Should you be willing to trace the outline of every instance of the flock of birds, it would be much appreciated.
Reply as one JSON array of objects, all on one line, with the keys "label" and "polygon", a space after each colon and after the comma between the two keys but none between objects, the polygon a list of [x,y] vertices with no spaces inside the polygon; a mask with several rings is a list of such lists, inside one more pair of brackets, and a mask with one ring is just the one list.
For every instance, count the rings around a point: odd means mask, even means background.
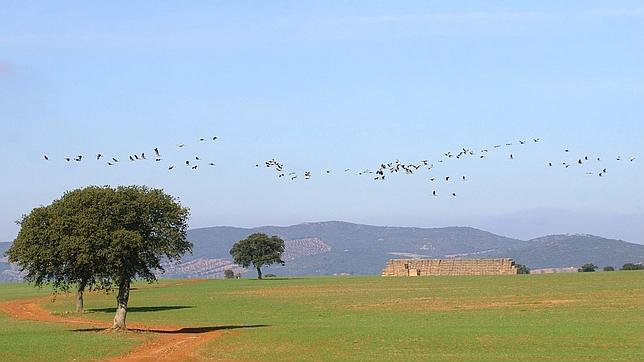
[{"label": "flock of birds", "polygon": [[[195,155],[185,160],[185,166],[186,166],[193,170],[197,170],[202,160],[199,156]],[[144,151],[140,153],[134,153],[127,156],[130,162],[144,161],[148,159]],[[73,161],[81,163],[85,157],[82,153],[74,157],[66,156],[63,158],[68,163]],[[156,162],[160,162],[164,160],[158,147],[156,147],[152,150],[154,158],[151,158]],[[116,157],[112,157],[105,162],[109,166],[115,166],[122,161]],[[219,139],[216,135],[210,138],[199,138],[199,142],[215,141]],[[106,157],[103,154],[97,152],[96,157],[97,162]],[[174,170],[176,167],[175,163],[168,166],[168,170]],[[182,143],[177,145],[178,150],[183,148],[187,145]],[[44,153],[43,157],[45,161],[49,161],[50,157]],[[215,166],[215,162],[208,162],[208,166]]]},{"label": "flock of birds", "polygon": [[[535,144],[540,142],[540,138],[533,138],[529,140],[518,140],[517,144],[511,142],[493,145],[492,147],[475,150],[464,147],[455,152],[449,151],[443,154],[440,159],[431,162],[426,159],[410,163],[402,162],[398,159],[388,162],[383,162],[373,169],[363,169],[355,171],[349,168],[337,170],[326,169],[321,171],[320,174],[331,174],[336,172],[353,173],[359,176],[369,176],[375,180],[384,181],[389,175],[400,174],[413,174],[422,170],[431,171],[439,164],[449,161],[467,158],[484,159],[493,152],[504,147],[510,147],[514,145],[523,146],[527,144]],[[563,162],[547,162],[548,167],[560,166],[567,169],[573,166],[581,166],[593,163],[600,165],[594,171],[586,171],[585,174],[605,177],[609,172],[608,167],[601,163],[601,157],[583,155]],[[303,180],[310,180],[313,176],[313,172],[309,170],[301,172],[289,171],[283,163],[274,158],[261,162],[254,165],[259,169],[262,165],[266,168],[274,170],[278,178],[289,179],[294,182],[300,175]],[[197,171],[201,165],[215,166],[214,162],[202,163],[202,159],[194,154],[182,162],[186,168]],[[457,180],[462,181],[468,181],[467,175],[460,175],[456,177],[449,175],[437,177],[431,173],[429,182],[441,181],[448,182]],[[103,154],[99,153],[95,157],[97,162],[104,158],[107,166],[116,166],[121,160],[116,157],[105,158]],[[129,154],[126,161],[137,162],[148,160],[145,152]],[[154,162],[160,162],[164,160],[159,148],[155,147],[149,155]],[[84,155],[80,154],[74,157],[65,156],[64,161],[69,163],[73,161],[79,163],[85,159]],[[198,138],[199,143],[213,142],[218,140],[217,135],[207,138]],[[623,158],[617,155],[614,160],[634,162],[636,157]],[[507,159],[511,161],[517,159],[514,152],[507,151]],[[437,188],[431,191],[431,196],[437,197],[442,194]],[[167,164],[168,171],[176,170],[178,164]],[[181,151],[187,145],[182,143],[175,147]],[[456,192],[451,191],[446,194],[456,198]],[[43,157],[45,161],[49,161],[50,157],[46,153]],[[569,154],[571,149],[563,149],[564,154]]]}]

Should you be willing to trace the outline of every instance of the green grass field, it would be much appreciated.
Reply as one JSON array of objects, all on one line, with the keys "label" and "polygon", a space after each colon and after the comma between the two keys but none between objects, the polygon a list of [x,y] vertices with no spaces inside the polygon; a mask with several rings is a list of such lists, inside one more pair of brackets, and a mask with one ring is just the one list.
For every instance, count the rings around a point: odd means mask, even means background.
[{"label": "green grass field", "polygon": [[[459,277],[385,278],[377,277],[326,277],[256,280],[217,280],[181,285],[181,281],[166,281],[153,285],[138,285],[131,295],[128,322],[196,327],[224,327],[221,336],[199,347],[198,352],[206,358],[234,360],[429,360],[485,361],[516,360],[526,361],[619,360],[629,361],[644,360],[644,271],[538,275]],[[74,356],[82,358],[101,357],[122,353],[141,341],[129,335],[71,331],[63,325],[16,321],[0,313],[0,360],[64,360]],[[113,316],[114,296],[97,293],[86,297],[86,318],[109,321]],[[44,293],[25,285],[3,284],[0,288],[0,301]],[[44,306],[57,314],[73,310],[73,295],[60,297]]]}]

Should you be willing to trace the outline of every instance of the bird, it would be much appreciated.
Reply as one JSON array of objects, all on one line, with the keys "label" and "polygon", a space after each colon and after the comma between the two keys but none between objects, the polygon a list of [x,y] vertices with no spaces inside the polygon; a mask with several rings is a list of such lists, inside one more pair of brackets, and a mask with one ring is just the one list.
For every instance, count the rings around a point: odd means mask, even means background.
[{"label": "bird", "polygon": [[437,192],[434,190],[432,193],[433,196],[437,196]]},{"label": "bird", "polygon": [[186,160],[185,163],[186,165],[190,165],[190,164],[189,160]]},{"label": "bird", "polygon": [[446,176],[445,179],[445,181],[449,181],[450,176]]},{"label": "bird", "polygon": [[195,160],[199,160],[201,159],[197,156],[196,155]]},{"label": "bird", "polygon": [[178,144],[178,148],[182,148],[186,145],[183,144]]},{"label": "bird", "polygon": [[512,153],[509,154],[509,159],[513,159],[514,158]]},{"label": "bird", "polygon": [[144,160],[146,159],[145,154],[146,153],[142,153],[141,155],[141,159],[145,159]]},{"label": "bird", "polygon": [[552,163],[550,162],[547,164],[550,166],[552,166]]},{"label": "bird", "polygon": [[215,166],[215,163],[212,162],[208,164],[211,166]]},{"label": "bird", "polygon": [[564,152],[569,152],[569,149],[564,149]]},{"label": "bird", "polygon": [[535,143],[539,142],[540,138],[533,138],[533,140]]},{"label": "bird", "polygon": [[452,195],[453,196],[455,197],[456,195],[457,194],[453,192]]},{"label": "bird", "polygon": [[169,167],[168,170],[172,170],[175,166],[173,165]]},{"label": "bird", "polygon": [[107,165],[111,166],[114,165],[112,162],[107,162]]},{"label": "bird", "polygon": [[200,139],[198,140],[202,142],[206,140],[204,138],[200,138]]},{"label": "bird", "polygon": [[102,154],[98,153],[96,157],[97,161],[98,159],[99,161],[102,156]]},{"label": "bird", "polygon": [[45,160],[49,160],[48,156],[46,155],[43,156]]},{"label": "bird", "polygon": [[519,140],[519,143],[522,145],[526,143],[524,140]]},{"label": "bird", "polygon": [[193,171],[194,170],[197,170],[198,166],[199,165],[196,165],[192,166]]},{"label": "bird", "polygon": [[218,139],[217,135],[216,137],[215,135],[212,139],[213,141]]},{"label": "bird", "polygon": [[160,152],[158,148],[154,148],[154,150],[156,157],[160,157]]},{"label": "bird", "polygon": [[115,162],[119,162],[119,160],[115,158],[113,158],[111,159]]},{"label": "bird", "polygon": [[628,160],[631,162],[633,162],[635,159],[635,157],[632,157]]},{"label": "bird", "polygon": [[71,158],[69,157],[65,157],[65,160],[68,162],[70,162]]},{"label": "bird", "polygon": [[134,158],[131,156],[129,156],[129,159],[132,161],[134,161]]}]

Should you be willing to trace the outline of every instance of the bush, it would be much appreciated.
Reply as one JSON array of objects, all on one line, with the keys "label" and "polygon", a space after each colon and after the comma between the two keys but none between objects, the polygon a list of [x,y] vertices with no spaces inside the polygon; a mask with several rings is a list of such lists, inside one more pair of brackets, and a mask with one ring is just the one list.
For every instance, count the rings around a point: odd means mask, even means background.
[{"label": "bush", "polygon": [[587,263],[583,265],[582,266],[582,267],[578,269],[578,272],[595,272],[598,268],[598,267],[591,263]]},{"label": "bush", "polygon": [[268,273],[270,274],[265,274],[265,277],[269,278],[273,278],[277,277],[277,275],[275,274]]},{"label": "bush", "polygon": [[603,269],[603,271],[613,271],[615,270],[614,267],[610,266],[605,266]]},{"label": "bush", "polygon": [[516,264],[516,266],[518,269],[518,274],[530,274],[530,267],[529,269],[526,265],[520,264]]},{"label": "bush", "polygon": [[644,264],[641,263],[637,264],[631,263],[627,263],[622,266],[621,270],[644,270]]},{"label": "bush", "polygon": [[230,269],[226,269],[224,272],[224,277],[227,279],[231,279],[235,278],[235,274],[233,270]]}]

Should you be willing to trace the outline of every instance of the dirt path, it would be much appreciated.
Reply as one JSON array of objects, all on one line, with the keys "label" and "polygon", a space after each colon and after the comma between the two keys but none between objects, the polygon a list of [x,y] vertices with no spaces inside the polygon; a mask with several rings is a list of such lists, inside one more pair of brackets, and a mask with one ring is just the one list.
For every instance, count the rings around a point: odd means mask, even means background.
[{"label": "dirt path", "polygon": [[[135,348],[126,355],[109,359],[106,361],[200,361],[205,359],[194,352],[198,346],[218,336],[221,330],[228,327],[183,328],[174,326],[168,326],[133,324],[128,324],[129,333],[146,333],[152,336],[150,340]],[[39,297],[35,298],[9,301],[0,304],[0,309],[6,312],[13,317],[19,319],[46,322],[61,323],[73,326],[78,329],[103,330],[107,331],[111,324],[106,322],[89,320],[78,316],[65,316],[52,314],[40,305],[50,297]]]}]

